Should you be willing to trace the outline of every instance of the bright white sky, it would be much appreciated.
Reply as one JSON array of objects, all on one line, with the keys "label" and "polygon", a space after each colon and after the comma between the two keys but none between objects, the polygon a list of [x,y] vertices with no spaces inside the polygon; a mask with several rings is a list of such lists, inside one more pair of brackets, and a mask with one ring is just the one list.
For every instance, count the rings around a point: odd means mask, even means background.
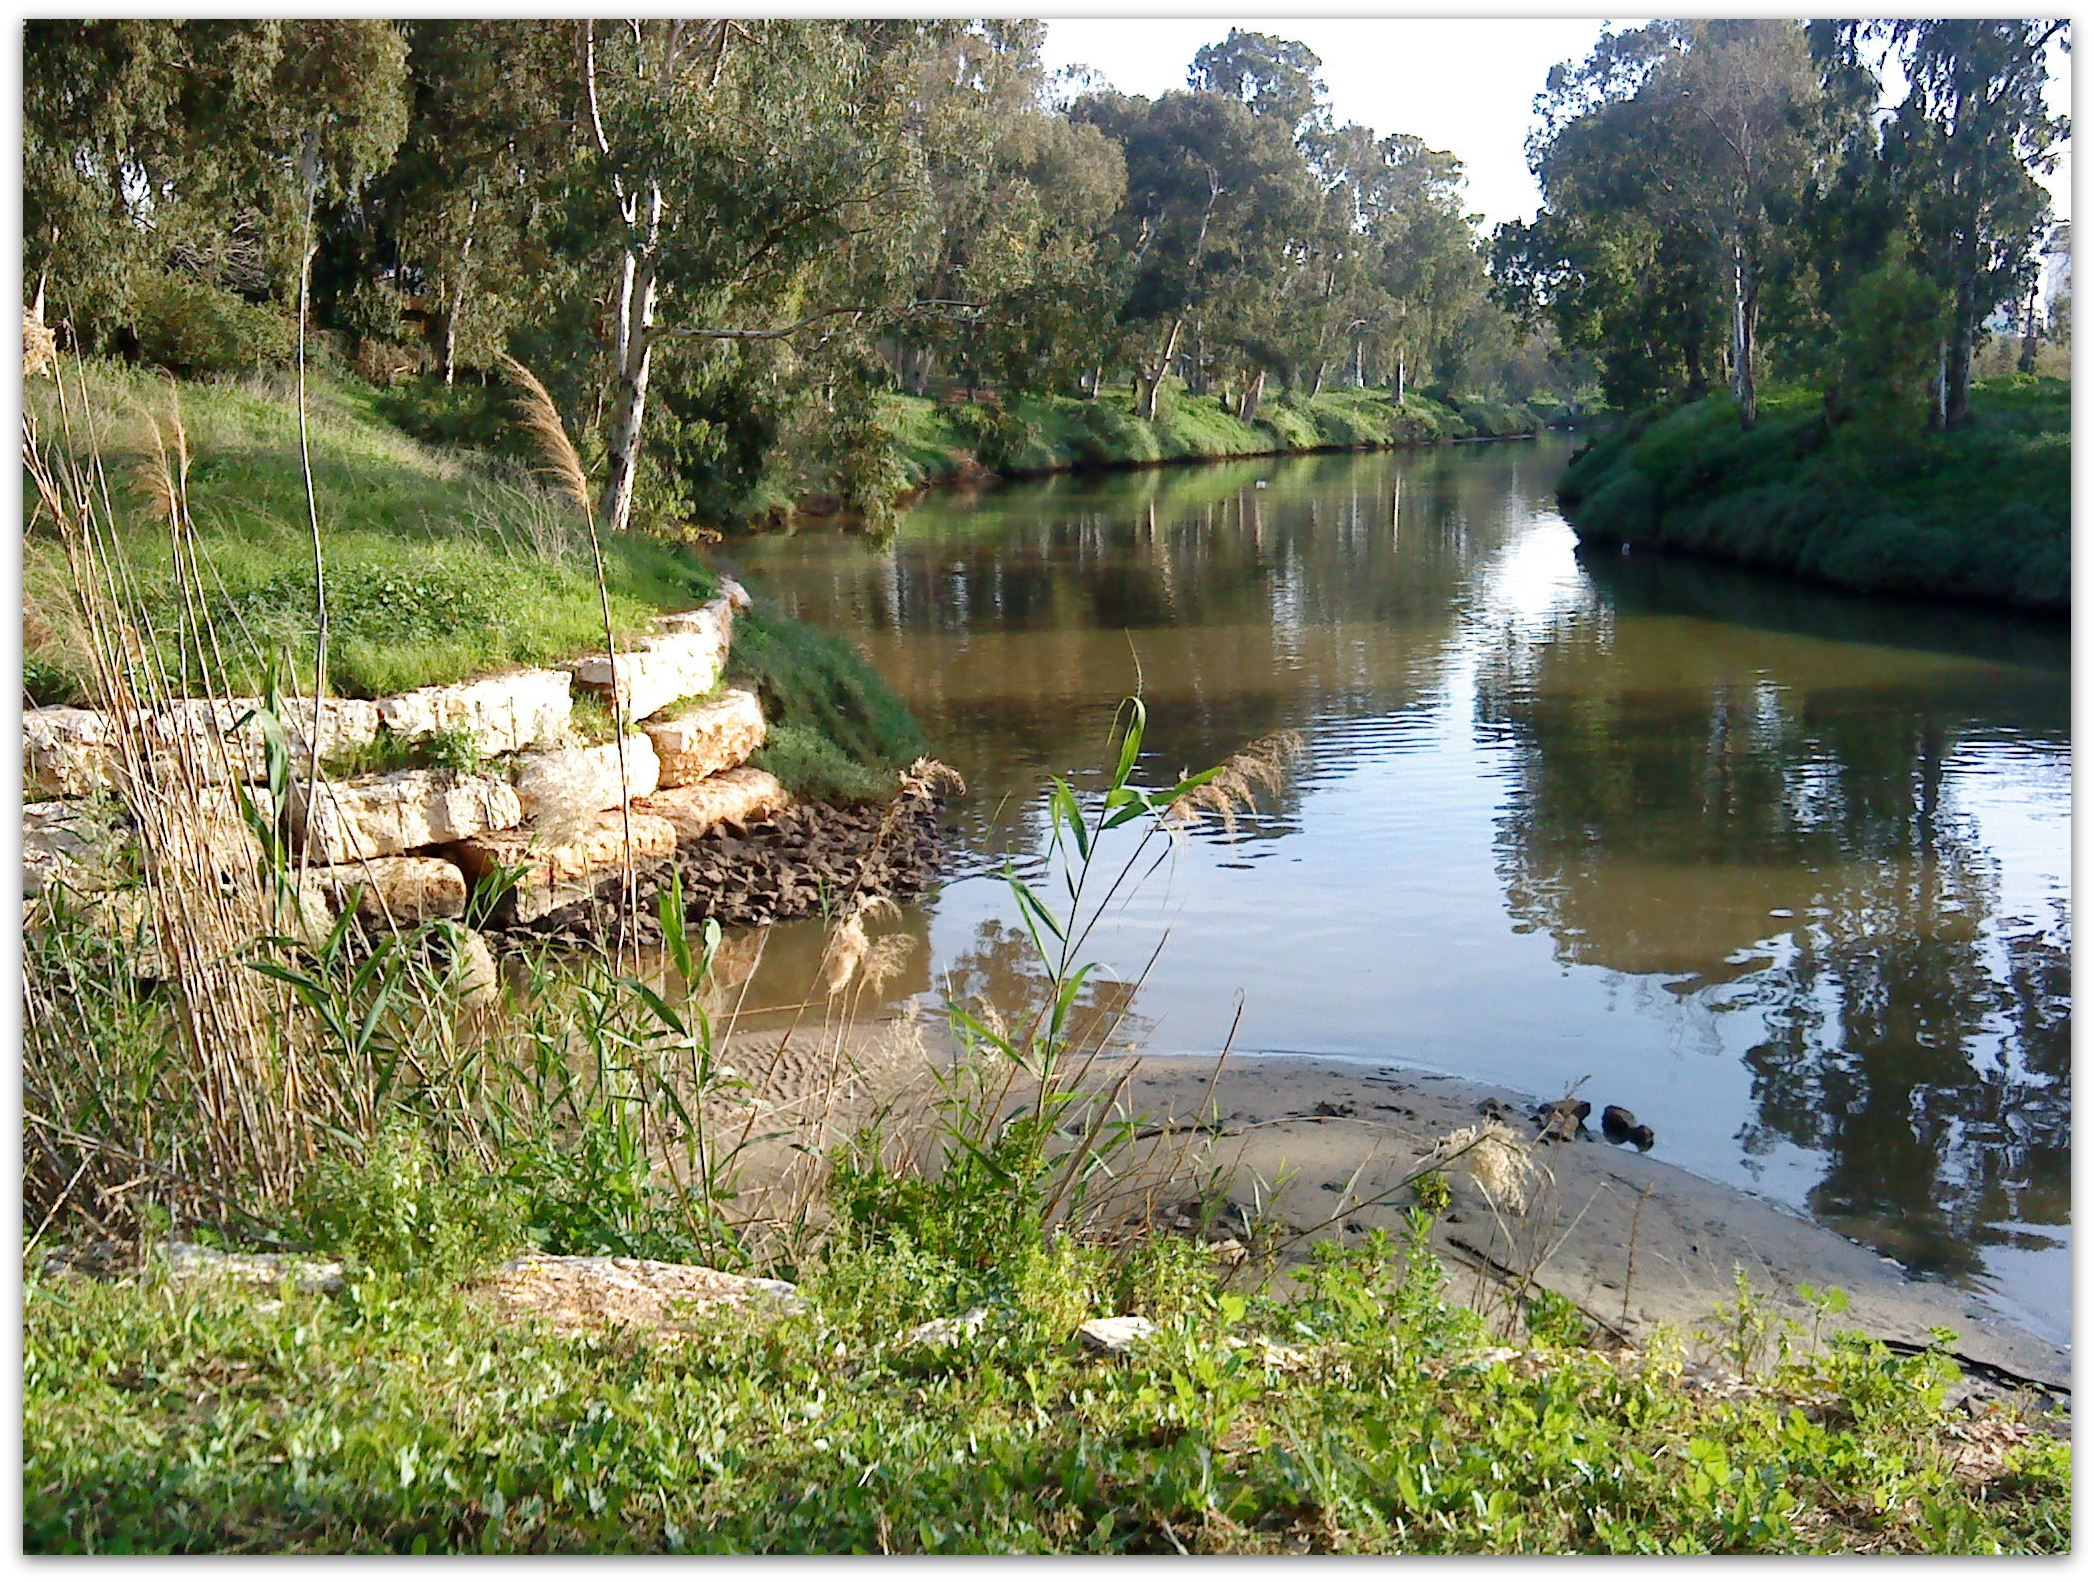
[{"label": "bright white sky", "polygon": [[[1519,19],[1279,18],[1048,18],[1044,54],[1049,71],[1078,63],[1096,69],[1119,91],[1150,97],[1184,86],[1192,57],[1202,45],[1224,39],[1232,26],[1300,41],[1318,55],[1336,120],[1363,123],[1382,133],[1409,132],[1461,159],[1468,177],[1469,209],[1483,215],[1486,229],[1505,219],[1532,217],[1540,196],[1526,167],[1524,145],[1533,121],[1532,106],[1553,64],[1586,56],[1604,24],[1600,20],[1539,16]],[[2060,217],[2071,214],[2069,157],[2047,183]],[[2053,103],[2061,111],[2070,107],[2069,57],[2057,58],[2065,73],[2053,78]],[[1617,26],[1640,26],[1642,19],[1614,19]],[[1741,5],[1736,15],[1760,9]]]}]

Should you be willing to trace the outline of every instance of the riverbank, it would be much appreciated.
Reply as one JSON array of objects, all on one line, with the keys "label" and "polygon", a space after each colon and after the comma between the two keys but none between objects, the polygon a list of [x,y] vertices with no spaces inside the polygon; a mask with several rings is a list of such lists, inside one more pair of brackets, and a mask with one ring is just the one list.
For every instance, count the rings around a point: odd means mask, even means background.
[{"label": "riverbank", "polygon": [[[827,1244],[766,1280],[630,1258],[512,1258],[482,1199],[420,1183],[424,1220],[387,1218],[403,1160],[334,1209],[335,1243],[275,1265],[184,1248],[83,1248],[32,1265],[24,1285],[24,1544],[29,1551],[482,1552],[1759,1552],[2056,1553],[2068,1545],[2070,1446],[2030,1398],[1958,1371],[1947,1351],[1867,1340],[1869,1293],[1785,1337],[1778,1292],[1762,1281],[1671,1329],[1623,1336],[1603,1290],[1553,1297],[1498,1272],[1476,1182],[1493,1168],[1456,1152],[1444,1161],[1445,1196],[1408,1189],[1370,1226],[1359,1208],[1291,1252],[1273,1238],[1330,1205],[1278,1191],[1231,1207],[1153,1179],[1149,1220],[1113,1238],[1051,1238],[1022,1201],[1045,1181],[946,1180],[865,1164],[832,1180]],[[1422,1129],[1481,1122],[1466,1092],[1394,1073],[1309,1066],[1260,1091],[1271,1070],[1168,1062],[1138,1075],[1127,1104],[1223,1117],[1222,1135],[1192,1141],[1248,1171],[1288,1164],[1298,1180],[1359,1168],[1354,1194],[1377,1185],[1360,1137],[1387,1112]],[[833,1140],[905,1096],[937,1107],[920,1042],[865,1036],[752,1038],[739,1106]],[[1648,1162],[1635,1306],[1664,1303],[1685,1237],[1713,1262],[1727,1251],[1714,1213]],[[1582,1194],[1572,1142],[1549,1151],[1554,1182],[1529,1198],[1552,1240]],[[1748,1224],[1759,1275],[1784,1254]]]},{"label": "riverbank", "polygon": [[911,490],[988,473],[1010,478],[1062,472],[1332,451],[1384,449],[1470,439],[1531,436],[1544,425],[1541,416],[1525,405],[1472,396],[1441,401],[1410,391],[1398,402],[1383,388],[1330,390],[1309,397],[1287,392],[1263,403],[1247,422],[1217,398],[1167,386],[1155,421],[1138,416],[1130,392],[1111,389],[1093,400],[1048,396],[1024,397],[1008,404],[938,403],[915,397],[890,397],[888,418],[897,463]]},{"label": "riverbank", "polygon": [[1740,434],[1728,395],[1638,416],[1593,440],[1572,460],[1559,485],[1559,500],[1582,541],[1604,547],[1675,549],[1807,577],[1852,589],[1996,603],[2053,614],[2069,610],[2071,541],[2071,386],[2054,379],[2014,376],[1975,384],[1966,427],[1899,440],[1826,427],[1817,393],[1792,389],[1763,396],[1759,426]]}]

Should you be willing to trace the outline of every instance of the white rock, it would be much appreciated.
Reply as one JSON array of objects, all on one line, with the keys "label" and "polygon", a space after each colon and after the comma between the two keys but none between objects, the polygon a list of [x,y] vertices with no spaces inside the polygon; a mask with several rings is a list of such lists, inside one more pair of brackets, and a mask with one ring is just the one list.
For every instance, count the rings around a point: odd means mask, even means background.
[{"label": "white rock", "polygon": [[490,831],[512,828],[523,822],[522,804],[513,786],[493,775],[458,776],[446,771],[412,770],[313,787],[294,785],[293,821],[307,852],[320,864],[330,865],[404,853],[425,846],[459,841]]},{"label": "white rock", "polygon": [[410,738],[438,731],[470,730],[483,754],[491,756],[520,751],[539,743],[560,740],[571,720],[571,678],[565,670],[532,669],[444,686],[424,688],[380,699],[375,706],[378,718],[398,737]]},{"label": "white rock", "polygon": [[306,878],[338,913],[352,906],[367,922],[413,924],[437,918],[453,918],[463,914],[468,891],[462,871],[453,863],[439,858],[411,856],[376,857],[365,862],[311,868]]},{"label": "white rock", "polygon": [[99,710],[65,707],[26,709],[23,716],[24,783],[29,792],[51,796],[81,796],[107,780],[113,760],[113,718]]},{"label": "white rock", "polygon": [[721,598],[726,600],[731,610],[738,613],[748,610],[752,603],[751,597],[743,586],[733,578],[721,574],[717,579]]},{"label": "white rock", "polygon": [[84,892],[102,889],[115,882],[117,861],[123,841],[109,816],[113,810],[76,799],[25,804],[22,810],[22,872],[24,897],[37,895],[61,879],[72,891]]},{"label": "white rock", "polygon": [[274,1286],[288,1279],[301,1291],[320,1293],[339,1292],[344,1282],[341,1263],[280,1254],[233,1253],[173,1240],[159,1245],[158,1254],[169,1279],[220,1279],[248,1285]]},{"label": "white rock", "polygon": [[1121,1315],[1090,1320],[1078,1327],[1077,1336],[1086,1348],[1102,1354],[1115,1355],[1127,1353],[1154,1336],[1157,1328],[1149,1319],[1134,1315]]},{"label": "white rock", "polygon": [[[199,775],[212,782],[230,777],[258,783],[267,781],[267,733],[260,716],[266,701],[257,697],[222,699],[175,699],[162,704],[150,715],[150,728],[163,774],[173,776]],[[304,775],[309,764],[316,729],[322,758],[369,744],[378,735],[378,705],[368,700],[328,698],[314,702],[284,699],[276,716],[284,731],[291,775]]]},{"label": "white rock", "polygon": [[904,1345],[950,1346],[977,1333],[987,1320],[989,1311],[986,1307],[976,1306],[959,1315],[936,1319],[915,1327],[902,1336]]},{"label": "white rock", "polygon": [[730,689],[718,697],[671,716],[649,721],[645,728],[660,760],[660,785],[665,788],[683,787],[743,764],[766,740],[767,727],[758,698],[746,689]]},{"label": "white rock", "polygon": [[474,885],[498,869],[522,868],[511,901],[517,921],[526,923],[557,909],[595,895],[622,875],[628,820],[635,867],[674,853],[678,831],[667,819],[644,812],[636,805],[627,815],[615,810],[596,814],[592,822],[550,840],[536,827],[480,834],[451,845],[448,852]]},{"label": "white rock", "polygon": [[722,597],[697,610],[656,617],[656,635],[640,639],[615,659],[602,653],[579,661],[573,668],[574,683],[607,698],[613,695],[629,720],[645,720],[676,700],[706,694],[716,686],[727,661],[732,639],[733,607]]},{"label": "white rock", "polygon": [[660,762],[649,734],[635,731],[624,739],[622,783],[619,742],[521,754],[516,761],[516,788],[527,818],[535,820],[571,819],[620,806],[622,802],[651,794],[659,784]]},{"label": "white rock", "polygon": [[722,822],[746,823],[754,823],[791,804],[791,796],[771,773],[744,766],[711,776],[695,784],[661,791],[634,804],[635,809],[666,819],[674,828],[678,841],[694,841]]}]

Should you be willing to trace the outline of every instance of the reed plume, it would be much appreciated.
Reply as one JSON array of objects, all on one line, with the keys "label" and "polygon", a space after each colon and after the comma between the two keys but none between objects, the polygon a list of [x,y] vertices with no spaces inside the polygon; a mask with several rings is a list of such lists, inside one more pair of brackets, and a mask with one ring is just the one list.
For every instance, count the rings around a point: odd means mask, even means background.
[{"label": "reed plume", "polygon": [[502,368],[526,393],[514,402],[526,430],[536,446],[539,458],[536,471],[553,485],[555,491],[569,500],[594,526],[594,499],[581,460],[552,398],[540,380],[519,361],[505,353],[497,358]]},{"label": "reed plume", "polygon": [[1164,816],[1171,824],[1186,825],[1208,812],[1219,817],[1229,838],[1234,839],[1239,814],[1254,810],[1259,787],[1276,792],[1285,786],[1291,766],[1302,752],[1303,740],[1297,731],[1279,731],[1257,739],[1221,763],[1212,775],[1168,804]]}]

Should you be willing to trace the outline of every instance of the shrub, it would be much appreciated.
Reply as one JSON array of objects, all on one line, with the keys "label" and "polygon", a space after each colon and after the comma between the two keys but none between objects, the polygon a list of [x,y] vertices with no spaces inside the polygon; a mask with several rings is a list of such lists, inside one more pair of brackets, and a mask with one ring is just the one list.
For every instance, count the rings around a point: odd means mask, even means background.
[{"label": "shrub", "polygon": [[143,279],[133,290],[131,317],[140,359],[182,375],[213,374],[282,366],[294,357],[297,327],[277,309],[250,303],[218,286],[182,274],[164,273]]}]

